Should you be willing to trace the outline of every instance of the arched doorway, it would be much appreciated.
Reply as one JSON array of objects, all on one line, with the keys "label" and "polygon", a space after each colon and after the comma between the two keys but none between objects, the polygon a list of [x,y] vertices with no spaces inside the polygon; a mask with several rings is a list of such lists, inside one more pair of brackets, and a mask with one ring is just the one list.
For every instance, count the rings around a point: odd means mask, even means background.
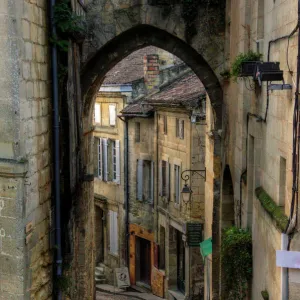
[{"label": "arched doorway", "polygon": [[[220,169],[220,158],[221,148],[220,135],[218,131],[222,126],[222,106],[223,92],[217,76],[210,66],[201,55],[194,48],[175,36],[165,31],[149,25],[139,25],[130,29],[114,38],[98,50],[92,58],[87,61],[80,74],[81,92],[82,104],[81,124],[78,124],[78,117],[74,112],[73,118],[77,118],[74,123],[69,123],[69,127],[68,132],[71,137],[73,132],[76,137],[79,131],[82,135],[77,138],[80,140],[79,146],[82,158],[83,169],[87,175],[93,174],[93,155],[91,139],[92,114],[96,93],[103,81],[106,73],[115,65],[125,57],[134,51],[149,45],[157,46],[177,56],[188,65],[192,69],[202,82],[208,94],[214,113],[213,127],[214,135],[214,158],[216,158],[215,169]],[[89,219],[94,213],[90,199],[93,199],[93,185],[88,180],[88,175],[85,181],[82,186],[78,202],[75,212],[80,212],[80,217],[75,225],[74,236],[78,241],[74,243],[78,250],[74,259],[85,259],[85,269],[86,277],[92,276],[94,272],[93,268],[87,267],[95,260],[92,242],[87,248],[87,241],[95,234],[87,231]],[[213,184],[211,187],[213,196],[214,208],[219,211],[220,193],[220,179],[219,172],[213,173]],[[217,240],[219,236],[219,216],[214,215],[213,226],[213,239]],[[68,95],[70,103],[68,107],[79,105],[75,103],[76,97],[70,100],[74,94]],[[81,295],[86,295],[86,289],[84,286],[86,278],[77,284],[82,285],[82,289]],[[74,78],[73,85],[75,86],[76,79]],[[219,271],[215,267],[217,275]]]}]

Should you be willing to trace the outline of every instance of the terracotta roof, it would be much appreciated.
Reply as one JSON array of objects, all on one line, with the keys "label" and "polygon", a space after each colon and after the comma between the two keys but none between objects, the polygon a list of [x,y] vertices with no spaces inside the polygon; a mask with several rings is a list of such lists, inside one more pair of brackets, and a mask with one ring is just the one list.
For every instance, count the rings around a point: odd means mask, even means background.
[{"label": "terracotta roof", "polygon": [[134,103],[129,105],[124,108],[121,112],[123,115],[127,115],[131,114],[134,115],[136,114],[148,116],[153,110],[153,106],[150,105],[142,102],[137,102],[139,103]]},{"label": "terracotta roof", "polygon": [[[163,53],[169,53],[159,48],[152,46],[147,47],[143,48],[132,53],[126,57],[117,64],[107,73],[105,78],[103,84],[122,84],[129,83],[144,77],[144,72],[143,59],[144,55],[158,54],[158,51],[160,56]],[[174,55],[174,60],[175,64],[179,64],[183,62]]]},{"label": "terracotta roof", "polygon": [[193,73],[190,72],[177,79],[172,83],[153,95],[147,96],[135,103],[131,104],[124,108],[121,112],[123,114],[148,114],[153,111],[155,106],[168,106],[173,105],[180,106],[189,107],[193,108],[199,105],[199,98],[205,95],[205,90],[203,85],[197,76]]},{"label": "terracotta roof", "polygon": [[178,104],[187,105],[190,101],[198,100],[201,95],[205,95],[205,90],[203,85],[199,79],[195,74],[190,72],[177,79],[169,85],[162,89],[157,93],[145,97],[145,101],[152,104],[157,103]]}]

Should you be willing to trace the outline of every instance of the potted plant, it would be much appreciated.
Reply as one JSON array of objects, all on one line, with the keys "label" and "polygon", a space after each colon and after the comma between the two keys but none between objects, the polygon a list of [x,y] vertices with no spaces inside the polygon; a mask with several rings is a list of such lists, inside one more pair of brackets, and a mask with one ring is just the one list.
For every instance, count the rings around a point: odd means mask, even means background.
[{"label": "potted plant", "polygon": [[237,77],[242,77],[253,76],[254,74],[256,63],[261,60],[262,54],[254,52],[250,50],[246,53],[240,53],[235,59],[232,65],[232,68],[231,73],[234,78],[237,79]]}]

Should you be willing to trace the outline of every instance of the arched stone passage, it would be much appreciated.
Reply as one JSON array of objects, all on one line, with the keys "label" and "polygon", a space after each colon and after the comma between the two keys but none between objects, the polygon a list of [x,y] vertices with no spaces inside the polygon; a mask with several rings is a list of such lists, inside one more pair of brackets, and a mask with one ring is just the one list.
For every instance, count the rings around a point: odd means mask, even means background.
[{"label": "arched stone passage", "polygon": [[94,55],[86,64],[83,69],[81,74],[82,94],[84,97],[84,109],[85,115],[88,115],[94,96],[102,83],[106,73],[115,65],[125,57],[134,51],[147,46],[152,45],[163,49],[177,56],[183,61],[192,69],[202,82],[209,96],[215,112],[215,129],[221,129],[222,104],[223,94],[221,86],[217,77],[213,70],[203,57],[195,49],[179,38],[165,31],[149,25],[137,25],[114,38],[101,48]]},{"label": "arched stone passage", "polygon": [[[148,25],[137,25],[113,38],[98,50],[86,63],[81,71],[80,78],[83,110],[82,131],[83,129],[82,143],[79,147],[83,156],[83,164],[88,173],[92,171],[93,161],[91,142],[91,125],[94,100],[95,96],[105,77],[105,74],[115,65],[125,57],[134,51],[147,46],[152,45],[163,49],[177,56],[188,65],[189,65],[202,82],[205,87],[208,94],[213,111],[212,130],[214,136],[213,141],[213,163],[212,184],[211,188],[213,196],[213,214],[212,237],[216,242],[219,238],[220,185],[221,155],[221,135],[219,131],[222,127],[222,108],[223,94],[222,89],[214,68],[205,60],[203,56],[192,47],[181,39],[164,30]],[[219,241],[213,245],[213,256],[212,275],[215,280],[213,284],[214,295],[218,295],[219,262],[218,258],[219,248]],[[88,199],[93,194],[92,185],[88,185],[87,189]],[[90,220],[88,214],[93,214],[92,210],[87,213],[86,220]],[[81,203],[92,203],[86,200]],[[92,274],[93,269],[86,271]],[[85,245],[79,245],[80,248]],[[86,252],[83,248],[82,252]]]}]

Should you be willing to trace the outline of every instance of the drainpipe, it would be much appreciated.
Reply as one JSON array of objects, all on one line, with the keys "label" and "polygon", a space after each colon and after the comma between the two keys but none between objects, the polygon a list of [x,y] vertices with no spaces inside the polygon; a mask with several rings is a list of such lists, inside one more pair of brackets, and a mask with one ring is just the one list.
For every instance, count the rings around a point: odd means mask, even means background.
[{"label": "drainpipe", "polygon": [[[61,238],[61,218],[60,205],[61,207],[60,198],[60,159],[59,126],[59,115],[58,92],[58,76],[57,53],[57,48],[55,44],[51,44],[52,66],[52,86],[53,108],[53,148],[54,170],[54,182],[53,189],[54,187],[55,210],[55,235],[56,257],[56,279],[61,277],[62,273],[62,261]],[[56,35],[56,27],[54,21],[54,7],[56,3],[56,0],[50,0],[50,22],[51,34],[54,38]],[[62,299],[62,294],[60,290],[57,290],[56,299]]]},{"label": "drainpipe", "polygon": [[125,133],[124,154],[124,165],[125,193],[125,231],[126,229],[125,235],[126,255],[126,261],[128,268],[129,266],[129,167],[128,169],[129,161],[129,157],[128,153],[129,149],[128,138],[128,120],[129,119],[125,118]]}]

